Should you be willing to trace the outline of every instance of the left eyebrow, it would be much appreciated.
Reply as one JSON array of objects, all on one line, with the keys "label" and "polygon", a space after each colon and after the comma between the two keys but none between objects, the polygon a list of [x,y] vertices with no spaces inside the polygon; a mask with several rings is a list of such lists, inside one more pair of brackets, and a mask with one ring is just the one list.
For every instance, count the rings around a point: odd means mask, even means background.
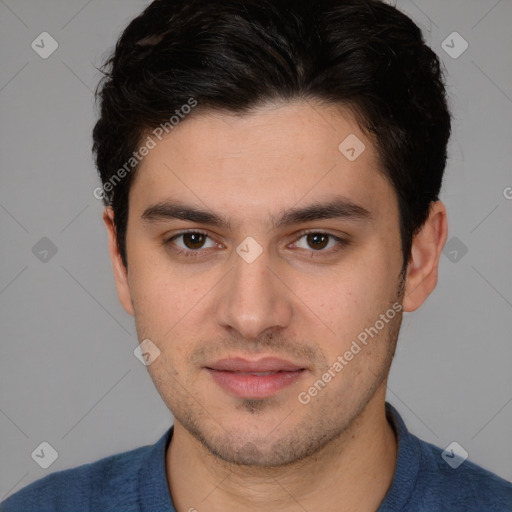
[{"label": "left eyebrow", "polygon": [[325,219],[343,219],[357,221],[368,221],[373,220],[374,216],[369,210],[360,205],[341,197],[340,197],[326,203],[317,203],[301,208],[293,208],[285,212],[277,218],[273,217],[273,226],[275,228]]}]

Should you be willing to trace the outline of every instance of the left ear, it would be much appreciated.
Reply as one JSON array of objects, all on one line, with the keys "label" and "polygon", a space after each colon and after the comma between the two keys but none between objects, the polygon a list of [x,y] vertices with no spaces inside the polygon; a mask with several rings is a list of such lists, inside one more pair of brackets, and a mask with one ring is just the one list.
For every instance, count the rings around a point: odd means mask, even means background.
[{"label": "left ear", "polygon": [[435,288],[438,278],[438,269],[441,253],[447,238],[448,230],[446,208],[441,201],[431,203],[429,216],[419,232],[414,236],[412,245],[411,254],[407,269],[405,291],[403,301],[404,312],[412,312],[419,308]]}]

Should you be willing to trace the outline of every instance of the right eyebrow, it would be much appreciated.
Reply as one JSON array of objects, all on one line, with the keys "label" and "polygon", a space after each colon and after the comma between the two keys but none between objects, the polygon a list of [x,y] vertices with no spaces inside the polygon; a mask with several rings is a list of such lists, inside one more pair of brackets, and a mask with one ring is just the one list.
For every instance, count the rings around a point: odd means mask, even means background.
[{"label": "right eyebrow", "polygon": [[141,216],[142,220],[146,222],[153,222],[176,219],[204,224],[222,228],[229,230],[231,225],[227,219],[211,211],[193,206],[174,201],[163,201],[147,208]]}]

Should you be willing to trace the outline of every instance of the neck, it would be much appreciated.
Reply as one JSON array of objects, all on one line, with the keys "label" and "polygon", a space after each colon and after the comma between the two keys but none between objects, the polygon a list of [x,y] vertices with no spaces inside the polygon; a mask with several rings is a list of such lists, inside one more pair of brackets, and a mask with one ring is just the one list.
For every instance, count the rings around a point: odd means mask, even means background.
[{"label": "neck", "polygon": [[270,468],[239,466],[222,461],[207,451],[179,422],[175,422],[173,437],[166,455],[166,464],[169,486],[175,507],[178,512],[194,511],[223,512],[243,509],[248,512],[275,509],[286,512],[302,508],[308,510],[330,510],[368,512],[377,510],[392,482],[396,462],[397,446],[395,435],[385,416],[385,383],[375,394],[365,408],[339,436],[312,456],[288,466]]}]

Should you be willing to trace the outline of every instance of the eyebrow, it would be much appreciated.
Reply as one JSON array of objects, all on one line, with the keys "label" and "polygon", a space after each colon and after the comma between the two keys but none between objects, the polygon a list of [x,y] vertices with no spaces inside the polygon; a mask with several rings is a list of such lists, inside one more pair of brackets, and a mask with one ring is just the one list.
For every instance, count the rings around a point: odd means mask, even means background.
[{"label": "eyebrow", "polygon": [[[276,216],[271,217],[273,227],[277,228],[319,220],[330,219],[342,219],[356,221],[368,221],[373,219],[373,214],[364,207],[342,197],[339,197],[324,203],[317,203],[302,207],[295,207],[285,211]],[[231,229],[231,224],[227,218],[207,209],[203,209],[177,201],[167,200],[148,207],[144,212],[141,217],[144,222],[154,222],[177,219],[208,225],[229,230]]]},{"label": "eyebrow", "polygon": [[222,216],[206,209],[202,209],[176,201],[167,200],[156,204],[147,208],[141,216],[142,220],[146,222],[154,222],[177,219],[199,223],[224,228],[230,230],[230,224],[228,220]]},{"label": "eyebrow", "polygon": [[273,226],[276,227],[286,226],[324,219],[341,219],[359,221],[368,221],[374,218],[372,214],[368,209],[345,198],[339,197],[325,203],[316,203],[300,208],[293,208],[284,212],[277,218],[273,217]]}]

